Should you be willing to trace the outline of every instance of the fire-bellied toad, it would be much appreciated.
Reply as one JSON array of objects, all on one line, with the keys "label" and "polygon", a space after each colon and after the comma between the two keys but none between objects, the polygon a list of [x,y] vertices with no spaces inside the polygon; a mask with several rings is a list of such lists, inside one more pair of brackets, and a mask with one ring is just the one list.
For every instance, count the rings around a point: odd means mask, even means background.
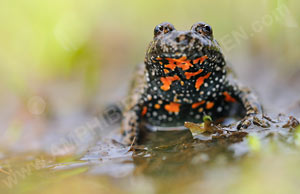
[{"label": "fire-bellied toad", "polygon": [[144,63],[139,66],[137,75],[134,80],[130,96],[129,105],[125,111],[122,123],[122,133],[125,143],[130,144],[134,139],[139,137],[139,133],[142,125],[154,129],[171,129],[183,127],[185,121],[197,122],[201,122],[204,115],[210,115],[214,121],[227,116],[234,115],[244,117],[239,123],[238,128],[247,128],[253,121],[254,115],[261,114],[261,107],[256,98],[249,89],[243,87],[230,76],[227,72],[226,62],[219,45],[213,37],[212,28],[203,22],[200,22],[193,25],[189,31],[177,31],[171,23],[163,23],[156,26],[154,30],[154,37],[148,47]]}]

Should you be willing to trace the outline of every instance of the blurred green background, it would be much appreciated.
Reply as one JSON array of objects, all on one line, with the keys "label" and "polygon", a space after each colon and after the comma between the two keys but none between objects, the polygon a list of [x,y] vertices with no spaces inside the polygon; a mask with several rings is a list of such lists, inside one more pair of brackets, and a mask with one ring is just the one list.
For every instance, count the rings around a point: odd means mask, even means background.
[{"label": "blurred green background", "polygon": [[[164,21],[168,21],[174,24],[177,29],[186,30],[194,23],[198,21],[204,21],[213,26],[215,37],[219,39],[235,30],[239,31],[241,27],[249,34],[253,31],[252,24],[263,19],[267,15],[272,15],[274,21],[269,25],[263,25],[263,29],[249,38],[237,43],[230,52],[231,56],[245,46],[255,46],[256,52],[274,53],[285,65],[289,64],[298,65],[299,28],[295,27],[300,18],[298,9],[300,2],[295,0],[281,0],[245,1],[234,0],[214,1],[187,1],[171,0],[161,1],[155,0],[151,1],[129,0],[124,1],[94,0],[85,1],[81,0],[74,1],[68,0],[63,1],[53,0],[38,1],[34,0],[15,0],[7,1],[0,1],[0,69],[1,83],[5,88],[1,92],[8,90],[19,96],[34,95],[36,89],[59,79],[75,79],[71,76],[78,76],[88,82],[86,90],[96,90],[101,75],[107,66],[115,67],[115,71],[121,71],[142,61],[147,44],[151,39],[154,26]],[[287,6],[288,12],[273,17],[274,12],[281,5]],[[274,20],[277,16],[280,20]]]}]

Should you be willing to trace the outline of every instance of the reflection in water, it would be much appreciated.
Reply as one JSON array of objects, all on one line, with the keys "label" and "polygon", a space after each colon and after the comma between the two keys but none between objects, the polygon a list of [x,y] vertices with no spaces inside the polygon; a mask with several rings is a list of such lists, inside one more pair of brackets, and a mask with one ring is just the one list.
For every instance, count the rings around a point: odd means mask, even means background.
[{"label": "reflection in water", "polygon": [[[199,188],[216,192],[225,189],[227,194],[231,192],[233,180],[236,184],[254,184],[256,176],[266,175],[274,170],[280,173],[289,173],[286,167],[295,169],[298,165],[292,161],[300,159],[296,146],[299,145],[300,129],[293,129],[297,122],[293,117],[280,116],[272,118],[268,118],[271,124],[270,128],[255,127],[242,132],[235,131],[224,134],[215,134],[208,140],[194,139],[189,131],[157,132],[151,132],[142,139],[143,144],[131,147],[122,145],[116,140],[118,136],[114,134],[109,138],[103,139],[81,156],[69,155],[53,157],[42,154],[34,156],[30,154],[10,157],[16,158],[1,164],[0,177],[3,184],[0,189],[9,194],[19,190],[29,193],[38,193],[46,188],[51,193],[58,191],[66,190],[74,192],[79,184],[84,191],[95,189],[99,192],[99,187],[107,193],[140,192],[146,190],[151,194],[155,190],[159,193],[174,192],[178,190],[196,192]],[[247,166],[252,166],[253,161],[259,165],[269,165],[256,171],[249,171]],[[27,190],[23,185],[36,185]],[[242,192],[246,187],[237,187]],[[293,175],[300,178],[300,173]],[[242,177],[250,180],[245,182]],[[252,176],[246,174],[256,173]],[[283,182],[284,188],[287,182]],[[273,163],[276,158],[277,164]],[[281,168],[276,167],[281,164]],[[218,187],[213,186],[218,183]],[[270,180],[274,178],[269,176]]]}]

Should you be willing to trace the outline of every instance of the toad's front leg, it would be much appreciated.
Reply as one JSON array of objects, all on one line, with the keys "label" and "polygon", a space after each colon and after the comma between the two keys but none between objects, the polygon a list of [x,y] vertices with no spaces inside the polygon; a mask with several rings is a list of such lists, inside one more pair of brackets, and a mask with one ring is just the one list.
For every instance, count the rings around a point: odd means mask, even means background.
[{"label": "toad's front leg", "polygon": [[137,142],[139,134],[141,119],[141,118],[145,112],[145,107],[144,109],[139,106],[140,105],[135,105],[127,111],[124,112],[123,119],[121,125],[122,143],[126,144],[127,145],[135,144]]},{"label": "toad's front leg", "polygon": [[238,122],[237,128],[240,129],[247,129],[250,125],[254,124],[265,128],[269,126],[269,123],[264,120],[263,117],[263,112],[262,107],[256,95],[248,88],[236,83],[236,82],[232,81],[233,84],[229,87],[233,95],[242,105],[245,109],[246,110],[246,114],[242,120]]}]

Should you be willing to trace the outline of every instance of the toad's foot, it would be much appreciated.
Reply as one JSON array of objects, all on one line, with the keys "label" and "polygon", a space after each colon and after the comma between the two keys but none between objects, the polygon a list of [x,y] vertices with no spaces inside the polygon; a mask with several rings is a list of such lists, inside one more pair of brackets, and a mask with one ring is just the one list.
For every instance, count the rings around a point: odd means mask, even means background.
[{"label": "toad's foot", "polygon": [[238,122],[237,129],[242,130],[242,129],[246,129],[250,126],[254,124],[254,125],[259,126],[263,128],[268,128],[270,127],[270,123],[264,119],[265,118],[261,115],[250,115],[252,116],[248,116],[244,117],[239,123]]}]

